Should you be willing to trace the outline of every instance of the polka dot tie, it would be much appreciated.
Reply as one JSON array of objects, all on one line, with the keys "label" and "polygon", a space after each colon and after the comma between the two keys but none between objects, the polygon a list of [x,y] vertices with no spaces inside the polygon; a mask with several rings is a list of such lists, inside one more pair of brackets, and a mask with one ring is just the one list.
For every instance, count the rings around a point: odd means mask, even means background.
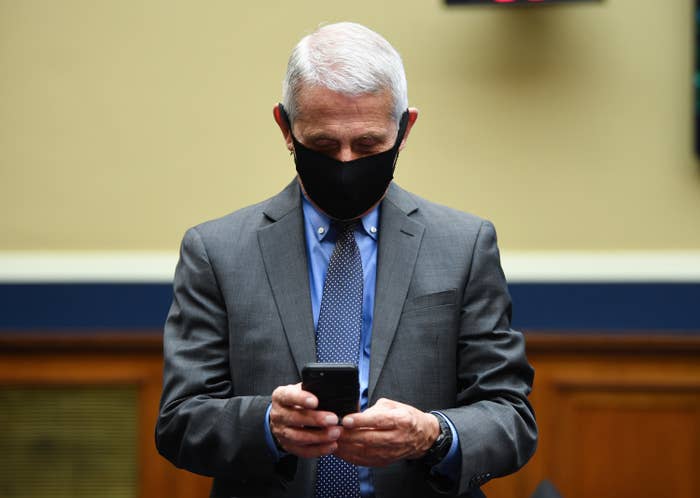
[{"label": "polka dot tie", "polygon": [[[316,334],[317,362],[340,362],[357,364],[359,357],[359,347],[362,322],[363,280],[362,262],[354,234],[356,223],[336,226],[340,231],[337,238],[335,248],[331,256],[325,280]],[[317,468],[315,498],[360,498],[357,467],[331,455],[319,458]]]}]

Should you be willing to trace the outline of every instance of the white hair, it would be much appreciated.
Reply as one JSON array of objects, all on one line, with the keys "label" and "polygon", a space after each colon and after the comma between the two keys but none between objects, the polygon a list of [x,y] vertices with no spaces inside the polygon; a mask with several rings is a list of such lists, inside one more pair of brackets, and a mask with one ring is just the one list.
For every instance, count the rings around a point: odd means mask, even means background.
[{"label": "white hair", "polygon": [[400,56],[390,43],[379,34],[357,23],[343,22],[323,26],[305,37],[294,47],[288,62],[286,75],[283,83],[282,102],[292,123],[298,111],[297,100],[303,85],[320,86],[344,95],[353,96],[390,90],[393,100],[393,117],[398,121],[408,106],[407,85],[403,64]]}]

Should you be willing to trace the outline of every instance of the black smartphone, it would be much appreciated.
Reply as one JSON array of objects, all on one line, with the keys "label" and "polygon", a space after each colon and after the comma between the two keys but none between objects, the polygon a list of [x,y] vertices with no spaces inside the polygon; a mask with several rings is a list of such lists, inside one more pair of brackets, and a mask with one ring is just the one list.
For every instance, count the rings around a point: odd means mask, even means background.
[{"label": "black smartphone", "polygon": [[341,419],[345,415],[359,411],[359,379],[357,366],[349,363],[309,363],[302,368],[302,389],[314,394],[319,400],[318,410],[334,412]]}]

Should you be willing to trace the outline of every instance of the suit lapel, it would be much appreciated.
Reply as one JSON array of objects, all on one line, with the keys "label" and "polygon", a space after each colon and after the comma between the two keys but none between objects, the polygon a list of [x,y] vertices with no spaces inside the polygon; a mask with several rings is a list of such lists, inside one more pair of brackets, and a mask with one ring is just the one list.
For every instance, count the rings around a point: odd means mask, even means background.
[{"label": "suit lapel", "polygon": [[392,183],[388,193],[382,204],[380,219],[380,235],[378,245],[377,278],[371,347],[369,390],[368,395],[371,400],[395,334],[411,280],[424,230],[424,225],[410,218],[410,214],[417,210],[416,205],[404,191]]},{"label": "suit lapel", "polygon": [[267,275],[287,339],[299,373],[304,364],[315,361],[315,340],[309,288],[307,259],[305,248],[304,231],[299,188],[295,180],[281,193],[272,199],[265,209],[265,215],[273,222],[258,230],[258,239]]}]

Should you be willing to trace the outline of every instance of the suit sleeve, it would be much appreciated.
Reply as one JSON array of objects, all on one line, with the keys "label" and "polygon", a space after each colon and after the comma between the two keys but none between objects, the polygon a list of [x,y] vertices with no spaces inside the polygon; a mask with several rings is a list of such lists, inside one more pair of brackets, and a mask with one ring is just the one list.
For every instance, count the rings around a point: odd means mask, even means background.
[{"label": "suit sleeve", "polygon": [[461,454],[461,476],[457,492],[461,493],[480,486],[492,478],[512,473],[525,464],[534,452],[537,441],[537,429],[533,411],[527,399],[535,373],[526,360],[524,339],[521,333],[510,329],[511,302],[501,265],[494,227],[486,220],[481,226],[475,241],[471,263],[461,305],[457,360],[458,364],[458,381],[457,408],[441,410],[453,423],[458,430]]},{"label": "suit sleeve", "polygon": [[156,430],[156,444],[160,453],[177,466],[204,475],[244,481],[251,477],[272,476],[278,469],[266,445],[264,423],[266,410],[270,402],[270,396],[235,396],[235,380],[231,378],[228,348],[228,324],[225,305],[202,239],[196,229],[190,229],[183,239],[179,261],[175,272],[173,302],[166,321],[164,333],[164,369],[163,390]]}]

